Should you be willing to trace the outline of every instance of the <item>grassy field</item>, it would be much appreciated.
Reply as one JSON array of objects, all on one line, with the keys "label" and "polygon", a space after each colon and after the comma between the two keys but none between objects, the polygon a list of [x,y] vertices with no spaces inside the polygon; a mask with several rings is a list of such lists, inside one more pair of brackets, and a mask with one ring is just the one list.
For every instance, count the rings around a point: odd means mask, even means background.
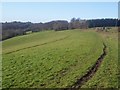
[{"label": "grassy field", "polygon": [[119,81],[118,76],[119,76],[118,69],[119,68],[118,65],[118,37],[117,28],[115,28],[113,29],[108,32],[102,32],[98,33],[103,37],[103,39],[107,46],[107,55],[103,61],[102,64],[96,74],[96,76],[95,74],[91,80],[89,80],[85,85],[84,84],[82,88],[100,88],[98,87],[105,88],[118,88],[118,83],[119,85],[118,79]]},{"label": "grassy field", "polygon": [[102,63],[102,64],[99,69],[96,73],[83,87],[87,88],[90,87],[111,87],[116,88],[118,84],[117,79],[118,74],[117,69],[118,59],[117,32],[112,31],[108,32],[96,32],[91,29],[89,30],[78,30],[54,31],[49,31],[41,32],[30,34],[24,36],[20,36],[6,40],[3,43],[3,58],[2,62],[3,77],[2,82],[3,88],[20,88],[24,87],[24,88],[28,87],[33,88],[63,88],[68,87],[74,84],[78,78],[82,77],[94,64],[103,51],[103,42],[105,42],[107,46],[107,55]]}]

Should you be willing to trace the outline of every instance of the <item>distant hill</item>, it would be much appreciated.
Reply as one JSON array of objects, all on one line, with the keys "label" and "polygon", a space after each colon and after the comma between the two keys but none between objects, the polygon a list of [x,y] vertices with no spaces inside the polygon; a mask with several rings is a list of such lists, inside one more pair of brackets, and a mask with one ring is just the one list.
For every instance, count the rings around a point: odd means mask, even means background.
[{"label": "distant hill", "polygon": [[120,26],[120,20],[116,19],[96,19],[86,20],[82,20],[78,18],[76,19],[77,18],[72,18],[70,22],[63,20],[59,20],[43,23],[39,23],[23,22],[15,22],[17,21],[12,22],[8,22],[2,23],[2,39],[0,37],[0,40],[6,40],[6,39],[16,36],[21,35],[25,35],[26,33],[26,32],[30,31],[35,32],[47,30],[53,30],[57,31],[62,30],[74,29],[85,28],[102,27],[109,27]]}]

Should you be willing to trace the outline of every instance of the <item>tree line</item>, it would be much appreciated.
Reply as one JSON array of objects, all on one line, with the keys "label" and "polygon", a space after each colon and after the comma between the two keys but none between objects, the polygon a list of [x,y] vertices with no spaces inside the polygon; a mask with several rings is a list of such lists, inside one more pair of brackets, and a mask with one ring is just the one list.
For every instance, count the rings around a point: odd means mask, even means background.
[{"label": "tree line", "polygon": [[120,26],[120,20],[116,19],[96,19],[86,20],[82,20],[79,18],[72,18],[70,22],[69,22],[65,20],[59,20],[43,23],[39,23],[23,22],[19,22],[13,21],[15,22],[9,22],[1,23],[2,27],[2,38],[0,38],[0,40],[3,40],[13,37],[20,35],[25,35],[27,31],[28,33],[28,31],[37,32],[47,30],[53,30],[58,31],[62,30],[75,29],[84,29],[96,27],[109,27]]}]

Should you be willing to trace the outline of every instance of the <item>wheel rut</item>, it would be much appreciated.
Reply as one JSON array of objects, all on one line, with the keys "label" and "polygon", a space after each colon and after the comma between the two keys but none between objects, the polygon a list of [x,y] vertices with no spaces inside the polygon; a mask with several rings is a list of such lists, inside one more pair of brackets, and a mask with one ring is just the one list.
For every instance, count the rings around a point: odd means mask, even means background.
[{"label": "wheel rut", "polygon": [[55,40],[48,42],[47,42],[40,44],[36,45],[23,48],[13,51],[5,53],[3,54],[9,54],[23,50],[31,48],[40,46],[45,45],[51,43],[52,43],[63,40],[69,37],[70,36],[66,36],[66,37]]},{"label": "wheel rut", "polygon": [[96,62],[92,67],[85,75],[78,79],[77,80],[73,85],[65,89],[65,90],[69,90],[80,89],[82,86],[83,85],[90,79],[92,78],[99,68],[103,60],[107,54],[106,50],[107,46],[106,47],[105,43],[103,43],[104,49],[103,47],[103,52],[99,57]]}]

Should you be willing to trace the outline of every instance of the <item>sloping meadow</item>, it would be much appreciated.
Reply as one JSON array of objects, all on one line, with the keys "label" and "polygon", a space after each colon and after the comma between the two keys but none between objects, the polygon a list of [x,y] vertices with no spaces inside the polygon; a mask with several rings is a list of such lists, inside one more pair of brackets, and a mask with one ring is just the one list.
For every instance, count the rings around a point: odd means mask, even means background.
[{"label": "sloping meadow", "polygon": [[74,84],[78,78],[82,77],[94,64],[99,56],[100,55],[102,54],[103,46],[103,38],[96,32],[90,30],[86,31],[80,30],[68,30],[64,31],[56,31],[58,32],[52,31],[40,32],[31,34],[24,36],[20,36],[10,39],[4,41],[3,44],[3,88],[54,88],[63,88],[68,87]]}]

